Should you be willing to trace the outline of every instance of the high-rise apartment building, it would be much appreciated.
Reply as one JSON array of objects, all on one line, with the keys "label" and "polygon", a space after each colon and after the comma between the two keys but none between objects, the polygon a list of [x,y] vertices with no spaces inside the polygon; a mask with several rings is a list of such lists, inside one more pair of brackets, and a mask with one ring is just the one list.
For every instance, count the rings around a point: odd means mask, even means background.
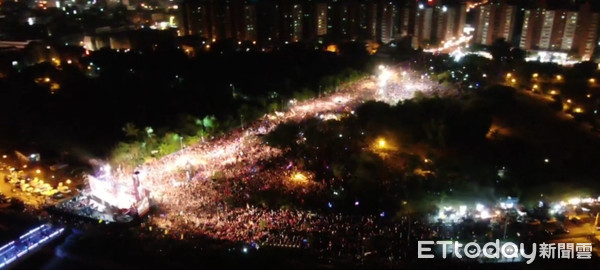
[{"label": "high-rise apartment building", "polygon": [[395,37],[397,31],[398,19],[398,9],[396,5],[390,2],[383,5],[382,9],[381,28],[381,43],[388,43],[392,41]]},{"label": "high-rise apartment building", "polygon": [[374,2],[364,2],[358,5],[358,11],[357,17],[358,27],[358,36],[363,39],[375,41],[377,38],[377,32],[378,4]]},{"label": "high-rise apartment building", "polygon": [[597,39],[598,25],[600,21],[600,17],[598,13],[593,13],[590,8],[583,5],[579,11],[565,10],[547,10],[542,8],[530,9],[524,11],[523,16],[524,21],[522,26],[519,47],[525,50],[538,50],[568,53],[578,58],[589,60],[594,52],[597,44]]},{"label": "high-rise apartment building", "polygon": [[542,10],[542,23],[540,26],[540,35],[539,40],[537,44],[537,48],[542,50],[546,50],[550,49],[550,42],[554,27],[554,23],[555,11],[553,10]]},{"label": "high-rise apartment building", "polygon": [[523,18],[523,23],[521,29],[521,35],[519,41],[519,48],[526,50],[530,50],[537,47],[537,41],[540,35],[540,26],[542,18],[542,9],[529,9],[524,11]]},{"label": "high-rise apartment building", "polygon": [[411,8],[407,7],[401,7],[399,13],[400,13],[399,17],[399,36],[402,37],[406,36],[412,33],[411,29],[410,28],[411,20],[411,16],[413,13]]},{"label": "high-rise apartment building", "polygon": [[291,8],[291,13],[286,15],[290,24],[290,40],[294,42],[295,42],[299,41],[303,39],[303,10],[302,5],[298,4],[293,4]]},{"label": "high-rise apartment building", "polygon": [[588,2],[580,7],[578,15],[578,20],[577,27],[575,30],[575,36],[573,40],[573,45],[572,50],[579,56],[584,60],[590,60],[594,52],[598,42],[597,39],[598,30],[600,19],[600,15],[597,13],[593,13],[590,7]]},{"label": "high-rise apartment building", "polygon": [[499,38],[503,38],[508,42],[512,42],[515,24],[517,7],[498,3],[489,3],[478,7],[476,12],[474,42],[480,44],[489,45]]},{"label": "high-rise apartment building", "polygon": [[319,36],[323,36],[327,35],[328,31],[327,32],[328,20],[327,22],[328,14],[328,7],[327,3],[317,3],[316,6],[314,19],[315,17],[316,35]]},{"label": "high-rise apartment building", "polygon": [[243,40],[256,41],[257,39],[257,20],[256,5],[250,4],[248,4],[244,6],[244,14],[243,23],[244,35]]},{"label": "high-rise apartment building", "polygon": [[416,10],[415,16],[415,20],[412,44],[414,48],[422,47],[426,47],[431,44],[432,32],[433,10],[434,8],[430,7],[426,7],[421,4]]}]

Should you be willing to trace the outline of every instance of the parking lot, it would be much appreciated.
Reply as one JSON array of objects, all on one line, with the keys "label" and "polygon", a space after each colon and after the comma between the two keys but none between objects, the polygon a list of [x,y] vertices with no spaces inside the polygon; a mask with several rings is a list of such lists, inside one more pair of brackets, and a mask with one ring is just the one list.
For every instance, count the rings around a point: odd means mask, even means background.
[{"label": "parking lot", "polygon": [[46,205],[51,205],[64,198],[69,197],[74,195],[73,181],[41,165],[29,165],[27,164],[21,165],[15,162],[3,155],[0,161],[0,192],[7,198],[15,198],[21,200],[25,205],[35,208],[40,208]]}]

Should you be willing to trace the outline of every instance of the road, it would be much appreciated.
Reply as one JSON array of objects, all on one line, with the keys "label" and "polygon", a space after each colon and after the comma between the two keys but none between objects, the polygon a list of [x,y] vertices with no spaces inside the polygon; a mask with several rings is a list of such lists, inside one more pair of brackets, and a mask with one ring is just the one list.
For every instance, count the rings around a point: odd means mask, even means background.
[{"label": "road", "polygon": [[[595,244],[593,238],[599,239],[597,238],[600,237],[600,231],[596,230],[593,224],[593,219],[589,222],[584,222],[579,224],[575,224],[571,222],[565,222],[564,224],[569,233],[556,235],[552,236],[549,242],[556,243],[590,243]],[[595,245],[594,250],[596,256],[600,258],[600,246]]]}]

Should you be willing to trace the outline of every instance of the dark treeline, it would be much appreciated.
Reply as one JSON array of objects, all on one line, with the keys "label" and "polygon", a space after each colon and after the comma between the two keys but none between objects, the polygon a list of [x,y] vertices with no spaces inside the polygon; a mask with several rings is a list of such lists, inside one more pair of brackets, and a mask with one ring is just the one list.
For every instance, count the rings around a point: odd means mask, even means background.
[{"label": "dark treeline", "polygon": [[[24,68],[0,79],[0,94],[3,104],[0,108],[2,143],[1,148],[10,150],[19,149],[56,153],[62,151],[73,151],[80,155],[104,156],[116,142],[124,138],[123,125],[130,122],[140,127],[150,126],[159,131],[163,128],[174,130],[178,121],[188,115],[201,118],[212,114],[223,123],[240,124],[240,114],[247,120],[270,109],[280,109],[283,101],[293,97],[306,98],[316,95],[320,91],[324,92],[331,91],[346,78],[356,76],[360,69],[365,67],[364,58],[347,57],[306,48],[291,46],[271,53],[208,53],[189,58],[180,50],[164,50],[137,52],[120,52],[108,50],[100,50],[69,64],[54,65],[47,62]],[[58,84],[59,90],[50,92],[51,84]]]}]

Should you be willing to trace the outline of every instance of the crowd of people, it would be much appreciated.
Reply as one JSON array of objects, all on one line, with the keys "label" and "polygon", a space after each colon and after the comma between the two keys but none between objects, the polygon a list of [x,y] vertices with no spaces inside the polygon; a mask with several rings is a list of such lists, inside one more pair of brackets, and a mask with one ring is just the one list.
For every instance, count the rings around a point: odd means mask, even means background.
[{"label": "crowd of people", "polygon": [[407,216],[394,220],[384,216],[361,216],[345,215],[337,213],[316,213],[303,210],[275,209],[267,209],[250,206],[228,210],[221,206],[220,212],[204,216],[189,216],[185,213],[180,213],[175,218],[167,216],[153,217],[151,222],[175,237],[195,231],[199,232],[213,239],[220,239],[247,243],[261,247],[304,248],[312,250],[323,259],[361,260],[369,254],[375,253],[379,256],[395,261],[410,260],[410,250],[416,246],[416,241],[426,239],[434,239],[438,236],[442,237],[455,236],[443,226],[433,226],[425,220],[411,218]]},{"label": "crowd of people", "polygon": [[[270,114],[218,138],[187,147],[163,158],[144,164],[129,174],[120,172],[112,175],[115,186],[131,188],[134,178],[138,180],[141,188],[149,191],[149,196],[158,207],[160,214],[149,217],[151,225],[174,235],[193,233],[206,235],[212,238],[264,245],[299,247],[313,246],[317,250],[333,254],[361,254],[365,252],[365,240],[380,236],[387,241],[398,242],[398,233],[408,234],[407,222],[393,223],[382,217],[354,217],[331,213],[314,213],[307,210],[269,209],[259,206],[231,203],[226,200],[253,196],[252,191],[268,189],[288,189],[294,194],[308,195],[323,188],[323,184],[310,178],[310,172],[305,172],[299,178],[293,164],[271,167],[269,161],[281,156],[283,150],[267,146],[259,137],[271,131],[281,123],[289,121],[299,121],[326,113],[345,113],[366,100],[382,100],[391,104],[412,97],[415,91],[430,92],[439,86],[414,73],[404,73],[395,77],[384,86],[375,83],[373,78],[355,83],[329,95],[305,101],[291,101],[287,111]],[[421,231],[416,226],[409,232],[417,237],[426,237],[431,232]],[[390,256],[403,256],[390,253]]]}]

